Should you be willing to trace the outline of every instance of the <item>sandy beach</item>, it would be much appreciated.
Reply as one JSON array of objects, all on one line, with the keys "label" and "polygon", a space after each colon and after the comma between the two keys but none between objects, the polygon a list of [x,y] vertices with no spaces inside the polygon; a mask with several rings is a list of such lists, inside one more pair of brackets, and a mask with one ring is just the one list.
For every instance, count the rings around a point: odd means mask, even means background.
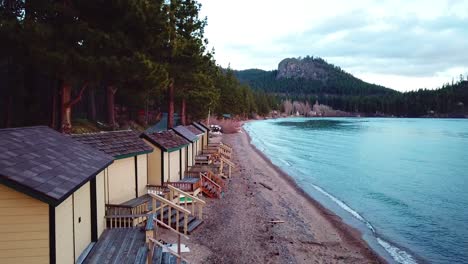
[{"label": "sandy beach", "polygon": [[204,224],[190,236],[190,240],[184,241],[192,251],[183,255],[194,263],[384,263],[382,259],[374,253],[362,239],[359,232],[343,223],[341,219],[323,207],[301,191],[290,177],[282,172],[250,144],[250,140],[246,132],[224,135],[223,141],[232,145],[234,149],[234,155],[233,160],[237,165],[232,177],[227,183],[228,188],[225,192],[225,196],[221,199],[207,199],[207,205],[204,211]]}]

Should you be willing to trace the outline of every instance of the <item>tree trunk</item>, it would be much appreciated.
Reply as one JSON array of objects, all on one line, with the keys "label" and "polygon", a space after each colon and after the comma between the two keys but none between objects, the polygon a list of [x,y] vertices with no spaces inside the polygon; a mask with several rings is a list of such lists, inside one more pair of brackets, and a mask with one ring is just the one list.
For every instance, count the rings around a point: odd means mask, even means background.
[{"label": "tree trunk", "polygon": [[71,100],[71,85],[66,82],[67,81],[63,81],[61,87],[61,131],[64,133],[70,133],[71,131],[71,107],[69,103]]},{"label": "tree trunk", "polygon": [[186,99],[184,98],[182,98],[181,115],[181,121],[182,125],[186,126]]},{"label": "tree trunk", "polygon": [[168,94],[169,99],[168,110],[168,120],[167,127],[169,128],[173,128],[174,126],[174,80],[172,80],[169,85]]},{"label": "tree trunk", "polygon": [[73,105],[74,105],[80,101],[82,97],[82,95],[88,84],[86,82],[84,85],[81,89],[79,94],[76,98],[72,99],[71,96],[71,92],[72,88],[70,84],[65,81],[62,81],[61,88],[61,105],[61,131],[64,133],[71,133],[72,126],[71,119],[71,112]]},{"label": "tree trunk", "polygon": [[116,128],[115,115],[115,104],[114,97],[117,90],[117,89],[112,86],[113,85],[108,85],[107,88],[107,104],[108,122],[109,124],[113,129]]},{"label": "tree trunk", "polygon": [[93,121],[95,121],[97,120],[96,113],[96,104],[95,93],[95,89],[90,89],[89,92],[89,101],[88,114],[89,114],[88,118]]}]

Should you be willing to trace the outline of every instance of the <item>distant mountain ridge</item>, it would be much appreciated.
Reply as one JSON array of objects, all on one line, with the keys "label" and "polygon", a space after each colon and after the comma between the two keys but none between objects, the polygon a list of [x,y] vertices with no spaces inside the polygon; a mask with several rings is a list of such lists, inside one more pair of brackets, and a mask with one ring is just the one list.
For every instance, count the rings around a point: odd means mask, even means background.
[{"label": "distant mountain ridge", "polygon": [[277,70],[271,71],[267,71],[256,69],[243,70],[234,72],[238,79],[243,83],[249,84],[253,89],[261,89],[271,93],[290,94],[317,95],[382,95],[392,93],[398,93],[397,91],[378,85],[365,82],[342,70],[341,68],[327,62],[321,58],[308,56],[303,58],[286,58],[279,63]]},{"label": "distant mountain ridge", "polygon": [[279,63],[277,70],[268,71],[257,69],[242,70],[233,72],[240,82],[248,85],[254,89],[261,90],[281,100],[288,99],[304,102],[308,100],[312,105],[315,101],[336,109],[365,116],[436,117],[468,117],[468,76],[464,79],[462,75],[457,83],[445,84],[440,88],[433,90],[420,89],[416,91],[400,92],[378,85],[365,82],[344,71],[339,67],[328,63],[320,58],[307,56],[303,58],[286,58]]}]

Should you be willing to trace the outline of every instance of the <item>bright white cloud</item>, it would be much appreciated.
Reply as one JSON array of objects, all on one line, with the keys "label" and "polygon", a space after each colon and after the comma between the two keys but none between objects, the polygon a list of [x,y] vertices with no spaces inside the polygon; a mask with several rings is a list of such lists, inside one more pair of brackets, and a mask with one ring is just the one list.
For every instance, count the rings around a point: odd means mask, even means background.
[{"label": "bright white cloud", "polygon": [[366,81],[380,84],[399,90],[411,90],[419,88],[436,88],[461,74],[468,74],[468,1],[460,0],[428,0],[375,0],[333,0],[321,1],[299,0],[280,1],[272,0],[200,0],[202,7],[202,16],[208,16],[206,36],[216,51],[215,57],[218,63],[225,67],[230,63],[233,69],[259,68],[268,70],[276,68],[278,63],[284,58],[311,55],[321,57]]}]

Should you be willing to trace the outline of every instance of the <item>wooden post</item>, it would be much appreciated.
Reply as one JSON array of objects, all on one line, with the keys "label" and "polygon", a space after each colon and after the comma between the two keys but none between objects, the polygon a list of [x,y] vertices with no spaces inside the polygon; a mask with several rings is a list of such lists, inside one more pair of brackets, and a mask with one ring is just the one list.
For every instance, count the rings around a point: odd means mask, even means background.
[{"label": "wooden post", "polygon": [[150,238],[149,241],[149,245],[148,243],[149,249],[148,257],[147,259],[147,263],[150,264],[152,263],[152,261],[154,250],[154,243]]},{"label": "wooden post", "polygon": [[180,233],[177,234],[178,238],[178,249],[177,251],[178,255],[177,260],[177,264],[180,264],[181,262],[180,255],[181,257],[181,240]]}]

